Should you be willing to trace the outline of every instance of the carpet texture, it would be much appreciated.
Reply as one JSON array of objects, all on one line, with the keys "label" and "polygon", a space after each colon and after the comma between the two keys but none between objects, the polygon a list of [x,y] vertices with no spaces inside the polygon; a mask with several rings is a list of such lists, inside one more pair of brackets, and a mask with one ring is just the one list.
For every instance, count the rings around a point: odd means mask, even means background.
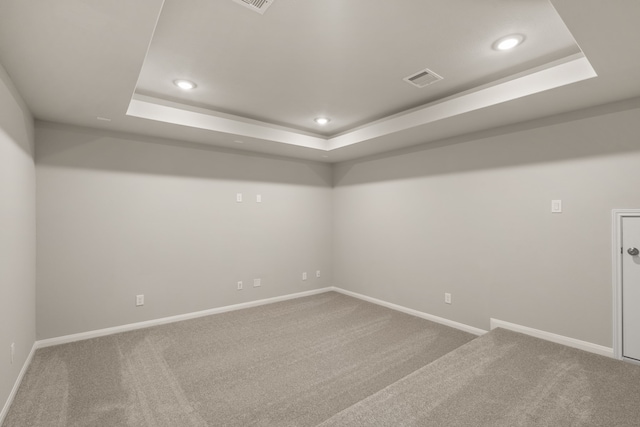
[{"label": "carpet texture", "polygon": [[[186,427],[191,426],[314,426],[401,379],[473,339],[473,335],[333,292],[324,294],[42,349],[37,351],[5,420],[3,427],[108,426]],[[334,420],[333,425],[346,425]]]},{"label": "carpet texture", "polygon": [[592,426],[613,427],[640,426],[640,367],[501,329],[497,329],[474,340],[345,410],[321,424],[322,427],[350,426],[484,426],[506,427],[527,426]]}]

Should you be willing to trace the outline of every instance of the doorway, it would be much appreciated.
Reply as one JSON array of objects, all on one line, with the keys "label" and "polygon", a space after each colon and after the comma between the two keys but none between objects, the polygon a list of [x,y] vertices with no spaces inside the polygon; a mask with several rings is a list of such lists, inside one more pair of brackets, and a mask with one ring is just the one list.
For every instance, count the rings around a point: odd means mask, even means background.
[{"label": "doorway", "polygon": [[640,363],[640,210],[621,210],[613,210],[613,263],[614,285],[614,357]]}]

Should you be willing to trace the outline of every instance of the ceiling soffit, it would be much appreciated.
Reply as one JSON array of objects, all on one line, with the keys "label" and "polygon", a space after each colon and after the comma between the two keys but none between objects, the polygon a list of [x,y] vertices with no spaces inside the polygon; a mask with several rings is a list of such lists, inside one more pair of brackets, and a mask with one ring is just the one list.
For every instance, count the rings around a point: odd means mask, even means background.
[{"label": "ceiling soffit", "polygon": [[[358,1],[293,2],[280,0],[263,15],[254,13],[230,0],[189,5],[183,0],[165,0],[126,115],[246,138],[292,145],[322,151],[329,151],[391,135],[473,111],[593,77],[596,73],[553,8],[546,0],[522,2],[460,0],[456,8],[467,13],[453,12],[450,0],[381,2],[376,8],[365,8],[364,16]],[[403,81],[407,76],[425,69],[426,64],[443,79],[420,89]],[[498,52],[491,43],[506,33],[525,34],[525,42],[512,52]],[[197,90],[181,92],[173,83],[179,77],[197,82]],[[322,129],[312,121],[317,116],[329,116],[333,120]]]}]

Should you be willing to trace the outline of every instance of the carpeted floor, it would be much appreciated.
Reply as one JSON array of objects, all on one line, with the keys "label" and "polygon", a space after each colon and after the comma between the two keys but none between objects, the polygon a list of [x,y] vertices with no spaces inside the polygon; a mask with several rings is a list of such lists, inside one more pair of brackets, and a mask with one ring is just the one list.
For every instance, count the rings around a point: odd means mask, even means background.
[{"label": "carpeted floor", "polygon": [[330,292],[314,296],[43,349],[37,351],[4,423],[4,427],[111,426],[314,426],[388,386],[475,338],[469,334],[336,293]]},{"label": "carpeted floor", "polygon": [[503,427],[534,426],[564,427],[571,426],[640,427],[640,366],[614,360],[501,329],[497,329],[474,340],[345,410],[320,425],[324,427],[347,426],[487,426]]},{"label": "carpeted floor", "polygon": [[38,350],[2,427],[115,426],[179,427],[200,426],[488,426],[495,427],[540,426],[640,426],[640,367],[504,330],[498,329],[479,337],[332,292],[309,297]]}]

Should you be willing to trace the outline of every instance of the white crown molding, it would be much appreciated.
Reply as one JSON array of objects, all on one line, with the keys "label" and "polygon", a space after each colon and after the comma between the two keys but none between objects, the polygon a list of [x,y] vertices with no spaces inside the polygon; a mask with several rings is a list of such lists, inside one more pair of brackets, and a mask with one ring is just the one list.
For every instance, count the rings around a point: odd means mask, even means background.
[{"label": "white crown molding", "polygon": [[468,90],[429,104],[378,120],[329,138],[307,132],[210,110],[161,99],[137,93],[133,95],[126,114],[135,117],[211,131],[223,134],[291,145],[328,152],[416,128],[430,125],[439,121],[580,81],[596,77],[596,73],[584,54],[578,53],[502,79]]}]

